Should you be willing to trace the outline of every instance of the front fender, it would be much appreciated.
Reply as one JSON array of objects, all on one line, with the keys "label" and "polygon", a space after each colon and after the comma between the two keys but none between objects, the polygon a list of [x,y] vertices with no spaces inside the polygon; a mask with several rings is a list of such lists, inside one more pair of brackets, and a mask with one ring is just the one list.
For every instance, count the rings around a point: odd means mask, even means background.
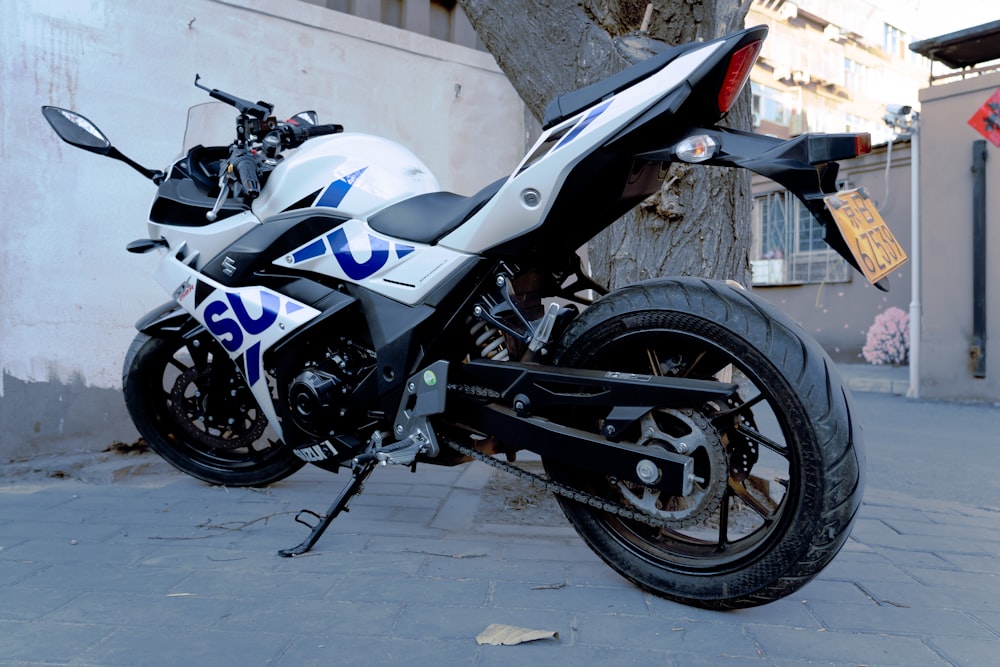
[{"label": "front fender", "polygon": [[169,301],[154,309],[138,320],[135,325],[137,330],[150,336],[163,337],[170,337],[175,336],[186,337],[203,329],[202,325],[192,318],[190,314],[175,301]]}]

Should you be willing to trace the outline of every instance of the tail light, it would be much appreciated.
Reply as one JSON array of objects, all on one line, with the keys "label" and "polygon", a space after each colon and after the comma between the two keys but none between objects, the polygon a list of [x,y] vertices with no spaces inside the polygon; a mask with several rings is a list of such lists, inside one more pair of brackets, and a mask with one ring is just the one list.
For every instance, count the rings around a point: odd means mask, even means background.
[{"label": "tail light", "polygon": [[858,133],[855,137],[855,156],[871,153],[871,137],[870,133]]},{"label": "tail light", "polygon": [[735,51],[731,57],[718,96],[718,107],[721,114],[727,113],[732,106],[747,80],[753,65],[764,41],[759,40],[750,43]]}]

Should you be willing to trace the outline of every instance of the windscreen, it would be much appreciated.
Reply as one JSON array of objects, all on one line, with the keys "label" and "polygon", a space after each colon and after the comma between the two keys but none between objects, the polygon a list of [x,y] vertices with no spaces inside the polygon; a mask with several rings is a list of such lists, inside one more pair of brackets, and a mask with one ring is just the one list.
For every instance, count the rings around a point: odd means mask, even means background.
[{"label": "windscreen", "polygon": [[227,146],[234,141],[236,134],[236,121],[238,113],[232,106],[221,102],[208,102],[189,107],[183,145],[183,154],[191,148],[198,145],[207,146]]}]

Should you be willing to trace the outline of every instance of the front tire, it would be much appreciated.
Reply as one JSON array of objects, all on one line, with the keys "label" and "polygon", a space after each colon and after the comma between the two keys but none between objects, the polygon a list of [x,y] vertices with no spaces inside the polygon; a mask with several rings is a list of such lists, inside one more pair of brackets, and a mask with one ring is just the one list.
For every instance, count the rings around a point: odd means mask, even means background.
[{"label": "front tire", "polygon": [[258,407],[236,366],[221,347],[205,332],[192,336],[153,337],[139,332],[128,350],[123,371],[123,388],[126,405],[135,426],[153,450],[177,469],[198,479],[214,484],[239,487],[265,486],[290,476],[304,465],[280,440],[268,438],[267,420]]},{"label": "front tire", "polygon": [[[558,502],[581,537],[611,567],[646,590],[675,601],[712,609],[735,609],[765,604],[796,591],[828,564],[846,541],[862,498],[864,457],[859,427],[852,416],[852,404],[835,368],[823,350],[784,314],[749,293],[721,283],[683,278],[651,281],[616,291],[590,308],[568,327],[555,357],[562,366],[726,381],[739,385],[738,397],[725,404],[710,403],[693,410],[654,410],[632,429],[631,442],[665,445],[693,457],[699,481],[689,498],[661,498],[652,491],[552,461],[543,461],[551,478],[622,505],[641,509],[666,522],[666,527],[654,527],[559,496]],[[580,415],[581,424],[599,433],[600,422]]]}]

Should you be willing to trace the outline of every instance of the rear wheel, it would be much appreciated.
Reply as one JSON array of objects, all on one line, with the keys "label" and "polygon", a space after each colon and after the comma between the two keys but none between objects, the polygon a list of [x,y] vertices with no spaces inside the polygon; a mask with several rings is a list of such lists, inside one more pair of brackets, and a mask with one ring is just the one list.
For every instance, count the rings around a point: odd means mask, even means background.
[{"label": "rear wheel", "polygon": [[123,375],[125,401],[134,424],[153,450],[182,472],[210,483],[231,486],[262,486],[286,478],[305,464],[277,439],[234,363],[207,332],[193,337],[153,337],[139,332],[127,353]]},{"label": "rear wheel", "polygon": [[[783,314],[748,293],[723,284],[691,279],[650,281],[618,291],[589,308],[568,328],[558,353],[559,365],[732,382],[739,387],[737,397],[725,403],[710,403],[691,410],[653,410],[631,428],[625,439],[641,445],[656,444],[693,458],[696,479],[693,492],[687,497],[660,497],[655,490],[546,460],[546,470],[553,479],[655,517],[662,524],[656,527],[564,498],[558,499],[566,515],[589,546],[613,568],[642,587],[667,598],[707,608],[728,609],[764,604],[789,594],[808,582],[835,556],[847,538],[862,495],[863,455],[859,429],[852,419],[850,400],[826,354]],[[581,416],[581,424],[599,433],[600,420]]]}]

